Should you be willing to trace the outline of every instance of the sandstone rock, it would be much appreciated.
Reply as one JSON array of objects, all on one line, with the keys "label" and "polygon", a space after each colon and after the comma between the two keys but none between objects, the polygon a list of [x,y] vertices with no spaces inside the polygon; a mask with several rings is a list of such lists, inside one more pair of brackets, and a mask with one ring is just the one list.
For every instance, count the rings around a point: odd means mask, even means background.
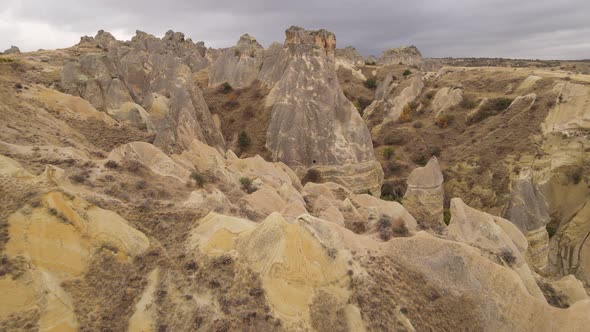
[{"label": "sandstone rock", "polygon": [[209,86],[217,86],[224,83],[228,83],[234,88],[244,88],[249,86],[253,81],[257,79],[259,70],[262,64],[262,60],[264,56],[264,48],[257,42],[255,38],[246,34],[241,36],[236,46],[223,50],[221,54],[211,66],[209,70]]},{"label": "sandstone rock", "polygon": [[156,135],[154,144],[165,149],[174,151],[188,147],[194,138],[204,141],[221,150],[225,149],[225,143],[221,134],[215,125],[200,90],[193,81],[191,68],[182,61],[188,57],[202,57],[203,47],[184,39],[184,35],[170,31],[161,39],[139,31],[129,44],[113,43],[109,33],[99,32],[96,39],[104,40],[107,44],[108,54],[87,54],[82,56],[79,61],[68,61],[62,72],[62,85],[67,93],[81,96],[102,111],[117,110],[126,103],[134,102],[144,107],[150,115],[149,121]]},{"label": "sandstone rock", "polygon": [[412,216],[417,219],[422,228],[437,228],[444,227],[443,214],[444,190],[442,186],[443,182],[443,175],[441,171],[436,157],[432,156],[428,163],[423,167],[419,167],[412,171],[407,180],[407,190],[403,198],[402,203]]},{"label": "sandstone rock", "polygon": [[462,200],[458,198],[452,198],[450,207],[451,217],[447,232],[450,236],[458,241],[465,243],[482,250],[483,254],[489,257],[492,261],[499,262],[512,268],[520,277],[530,294],[541,300],[545,299],[534,278],[531,271],[528,266],[521,251],[509,235],[495,221],[498,217],[476,210],[464,204]]},{"label": "sandstone rock", "polygon": [[151,131],[155,130],[155,129],[150,119],[150,116],[144,108],[139,105],[132,102],[123,103],[119,108],[114,110],[112,109],[107,112],[110,116],[120,122],[125,122],[139,129],[143,130],[147,129]]},{"label": "sandstone rock", "polygon": [[155,173],[163,176],[167,176],[173,178],[181,183],[186,183],[189,179],[190,173],[188,169],[180,166],[172,159],[165,154],[159,149],[151,144],[143,142],[133,142],[118,147],[112,150],[107,159],[122,164],[126,161],[131,161],[138,162],[143,166]]},{"label": "sandstone rock", "polygon": [[590,299],[584,287],[583,283],[572,275],[568,275],[560,279],[549,283],[557,292],[566,296],[567,298],[567,304],[571,306],[572,305],[577,302],[586,300]]},{"label": "sandstone rock", "polygon": [[463,90],[459,88],[451,88],[445,87],[438,90],[431,105],[432,109],[435,115],[436,120],[452,108],[458,105],[462,101],[463,97]]},{"label": "sandstone rock", "polygon": [[370,120],[375,117],[374,113],[377,108],[383,108],[384,110],[383,119],[379,118],[383,123],[388,122],[397,121],[408,104],[414,101],[421,92],[424,86],[423,79],[419,76],[414,76],[398,84],[392,81],[390,73],[377,89],[376,97],[377,99],[364,111],[363,118],[366,120]]},{"label": "sandstone rock", "polygon": [[338,48],[335,49],[335,54],[336,62],[345,63],[351,65],[364,65],[364,58],[353,46],[348,46],[342,49]]},{"label": "sandstone rock", "polygon": [[110,33],[103,30],[99,30],[97,34],[94,38],[94,40],[99,47],[105,50],[109,50],[110,48],[115,47],[118,42],[114,36]]},{"label": "sandstone rock", "polygon": [[584,85],[567,82],[556,85],[554,89],[558,94],[557,104],[549,113],[542,126],[544,134],[569,130],[587,129],[590,128],[590,109],[588,105],[590,101],[590,87]]},{"label": "sandstone rock", "polygon": [[400,64],[409,65],[420,65],[423,60],[422,55],[418,49],[414,46],[404,46],[402,47],[389,49],[383,52],[382,56],[378,59],[378,63],[382,65],[396,65]]},{"label": "sandstone rock", "polygon": [[525,92],[533,88],[538,80],[542,79],[542,77],[534,75],[530,75],[519,85],[516,91],[517,93],[521,92]]},{"label": "sandstone rock", "polygon": [[[266,146],[272,154],[272,159],[282,161],[303,174],[307,168],[317,166],[320,172],[328,174],[339,174],[330,180],[338,182],[345,176],[355,176],[344,167],[365,163],[370,165],[369,177],[358,178],[353,189],[359,192],[378,187],[379,175],[375,176],[376,168],[370,135],[368,130],[352,103],[346,99],[338,83],[334,66],[335,35],[324,30],[308,31],[298,27],[291,27],[286,32],[285,46],[278,56],[277,64],[273,67],[273,71],[283,71],[280,80],[276,82],[267,98],[267,105],[272,107],[272,118],[267,133]],[[274,76],[270,73],[266,78]]]}]

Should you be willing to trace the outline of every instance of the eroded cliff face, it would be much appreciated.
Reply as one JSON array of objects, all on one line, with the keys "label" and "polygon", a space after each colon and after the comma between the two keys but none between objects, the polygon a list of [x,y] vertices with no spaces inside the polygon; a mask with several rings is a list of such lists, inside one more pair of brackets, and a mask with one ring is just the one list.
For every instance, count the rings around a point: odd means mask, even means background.
[{"label": "eroded cliff face", "polygon": [[[291,27],[286,32],[286,39],[283,49],[277,54],[273,66],[262,67],[261,78],[274,86],[266,99],[267,106],[272,107],[272,119],[268,129],[266,146],[271,151],[273,159],[281,161],[303,173],[308,169],[314,168],[337,182],[343,182],[353,190],[359,192],[369,190],[378,193],[383,173],[375,162],[370,134],[358,111],[344,95],[337,78],[334,63],[335,35],[325,30],[308,31],[298,27]],[[357,167],[367,169],[362,179],[343,179],[357,173]],[[275,77],[280,77],[275,83]]]},{"label": "eroded cliff face", "polygon": [[132,121],[139,127],[146,128],[155,135],[154,144],[158,146],[172,151],[187,148],[194,137],[204,141],[222,150],[226,147],[223,138],[216,127],[200,90],[193,81],[191,68],[196,70],[202,67],[205,61],[203,46],[184,39],[184,35],[170,31],[161,39],[139,31],[130,42],[120,42],[100,31],[94,40],[101,47],[108,51],[103,53],[90,53],[69,61],[65,65],[61,75],[61,85],[65,92],[80,96],[88,101],[99,110],[118,117],[136,119]]}]

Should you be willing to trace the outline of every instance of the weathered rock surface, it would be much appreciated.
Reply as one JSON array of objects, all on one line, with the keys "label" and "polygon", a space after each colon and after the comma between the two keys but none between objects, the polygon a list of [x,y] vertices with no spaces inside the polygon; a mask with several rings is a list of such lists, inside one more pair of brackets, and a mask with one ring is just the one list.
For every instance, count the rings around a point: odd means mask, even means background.
[{"label": "weathered rock surface", "polygon": [[[415,75],[408,79],[403,81],[399,84],[394,82],[390,72],[380,84],[376,92],[375,100],[364,110],[363,118],[368,121],[375,121],[382,123],[398,121],[405,108],[419,96],[424,87],[424,83],[422,79],[419,75]],[[377,126],[376,129],[371,129],[378,131],[381,126]]]},{"label": "weathered rock surface", "polygon": [[268,83],[277,75],[270,73],[277,71],[283,72],[267,97],[267,105],[272,108],[272,118],[267,133],[266,146],[271,153],[274,160],[279,160],[302,173],[308,168],[316,166],[318,171],[327,174],[337,174],[331,181],[340,182],[339,178],[355,175],[345,168],[351,166],[351,171],[357,164],[368,164],[368,172],[353,183],[349,180],[345,185],[352,185],[351,189],[357,192],[366,192],[367,189],[378,190],[382,176],[381,170],[375,161],[369,131],[354,106],[344,95],[337,78],[334,63],[335,35],[325,30],[308,31],[298,27],[291,27],[286,32],[285,46],[277,56],[277,62],[266,76]]},{"label": "weathered rock surface", "polygon": [[462,101],[463,97],[463,93],[462,89],[458,88],[454,88],[444,87],[437,91],[431,104],[432,110],[435,114],[436,120],[452,108],[458,105]]},{"label": "weathered rock surface", "polygon": [[541,270],[545,269],[547,262],[547,258],[549,246],[549,239],[545,227],[550,221],[550,216],[548,212],[546,200],[545,196],[533,181],[532,172],[529,170],[523,170],[517,180],[513,183],[511,195],[510,199],[503,213],[504,218],[508,219],[518,227],[522,233],[530,239],[529,251],[526,256],[531,259],[532,265]]},{"label": "weathered rock surface", "polygon": [[554,90],[558,95],[558,103],[550,112],[543,125],[543,131],[545,134],[553,132],[560,132],[568,130],[573,130],[586,129],[590,128],[590,88],[584,85],[566,82],[567,83],[561,83],[555,86]]},{"label": "weathered rock surface", "polygon": [[423,60],[422,55],[418,49],[414,46],[404,46],[402,47],[389,49],[383,52],[382,56],[378,59],[378,63],[382,65],[396,65],[400,64],[409,65],[420,65]]},{"label": "weathered rock surface", "polygon": [[240,38],[236,46],[222,50],[220,55],[211,66],[209,70],[209,86],[217,86],[227,82],[234,88],[244,88],[249,86],[253,81],[257,79],[264,55],[264,48],[257,42],[255,38],[247,34],[243,34]]},{"label": "weathered rock surface", "polygon": [[223,150],[225,145],[222,135],[214,125],[211,115],[199,89],[193,81],[191,68],[187,63],[197,66],[191,59],[202,55],[202,49],[189,40],[185,40],[183,34],[169,31],[162,40],[138,31],[131,42],[124,43],[116,41],[111,35],[105,32],[99,32],[94,40],[109,53],[84,54],[80,59],[66,63],[62,73],[62,86],[66,92],[86,99],[99,110],[115,114],[127,121],[130,115],[124,110],[128,103],[140,104],[149,114],[148,118],[138,110],[139,119],[131,120],[141,126],[144,122],[146,127],[156,134],[154,144],[165,149],[183,149],[189,146],[194,137]]},{"label": "weathered rock surface", "polygon": [[517,245],[523,241],[522,234],[516,233],[511,233],[519,236],[515,242],[509,233],[505,232],[502,226],[506,227],[511,224],[504,219],[479,211],[468,206],[459,198],[452,198],[450,207],[451,219],[447,231],[450,236],[458,241],[463,242],[479,249],[491,260],[510,267],[520,276],[523,284],[531,295],[541,300],[545,299],[535,280],[531,271],[524,258],[524,256],[520,249],[523,245]]},{"label": "weathered rock surface", "polygon": [[407,180],[407,190],[403,198],[402,203],[404,206],[417,221],[422,228],[440,228],[445,226],[443,217],[444,190],[443,185],[443,175],[436,157],[432,156],[428,163],[423,167],[419,167],[413,170]]}]

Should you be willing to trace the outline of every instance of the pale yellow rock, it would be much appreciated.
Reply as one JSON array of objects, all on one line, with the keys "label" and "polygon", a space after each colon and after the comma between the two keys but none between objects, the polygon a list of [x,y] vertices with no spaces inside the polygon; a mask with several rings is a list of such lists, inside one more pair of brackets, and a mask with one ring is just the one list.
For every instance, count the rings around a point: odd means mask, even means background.
[{"label": "pale yellow rock", "polygon": [[154,297],[159,278],[159,269],[156,268],[150,272],[147,278],[147,285],[135,307],[135,311],[129,321],[128,332],[151,332],[156,331],[157,317],[156,305],[154,302]]},{"label": "pale yellow rock", "polygon": [[93,119],[99,120],[109,125],[115,125],[117,122],[107,114],[97,110],[87,101],[79,97],[61,93],[55,90],[43,88],[40,88],[32,92],[35,99],[39,100],[59,112],[64,112],[68,116],[75,118],[82,119],[80,120]]},{"label": "pale yellow rock", "polygon": [[147,168],[151,171],[159,175],[171,177],[185,184],[189,179],[190,172],[188,168],[182,167],[158,148],[149,143],[143,142],[134,142],[122,145],[112,150],[107,159],[122,163],[126,160],[136,161]]},{"label": "pale yellow rock", "polygon": [[462,89],[456,88],[444,87],[437,91],[435,95],[431,105],[432,110],[435,114],[436,119],[440,117],[452,108],[458,105],[462,101],[463,97],[463,93]]},{"label": "pale yellow rock", "polygon": [[558,132],[566,130],[585,129],[590,128],[590,87],[584,85],[566,82],[558,85],[554,88],[559,95],[558,103],[549,113],[542,126],[544,134],[552,132]]}]

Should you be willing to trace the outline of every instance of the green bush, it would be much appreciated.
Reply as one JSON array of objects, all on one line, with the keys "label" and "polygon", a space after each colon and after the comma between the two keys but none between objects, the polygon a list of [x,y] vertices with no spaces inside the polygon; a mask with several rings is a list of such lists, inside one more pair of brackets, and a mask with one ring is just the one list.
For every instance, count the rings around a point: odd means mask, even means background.
[{"label": "green bush", "polygon": [[199,187],[203,187],[203,186],[205,183],[206,182],[204,176],[200,174],[196,168],[191,172],[190,176],[195,182]]},{"label": "green bush", "polygon": [[405,77],[408,76],[412,74],[412,71],[408,69],[407,69],[403,72],[403,76]]},{"label": "green bush", "polygon": [[451,214],[449,209],[447,208],[445,208],[443,214],[443,219],[445,224],[448,225],[449,225],[451,218]]},{"label": "green bush", "polygon": [[246,132],[242,130],[239,134],[238,137],[238,146],[240,149],[244,149],[248,147],[250,145],[251,141],[249,137]]},{"label": "green bush", "polygon": [[223,93],[227,93],[233,91],[233,87],[227,82],[223,83],[221,87],[222,87],[222,91]]},{"label": "green bush", "polygon": [[387,147],[383,150],[383,154],[384,158],[389,160],[390,159],[394,156],[394,149],[391,147]]},{"label": "green bush", "polygon": [[365,61],[365,65],[374,65],[372,66],[376,65],[376,62],[375,61]]},{"label": "green bush", "polygon": [[364,83],[365,86],[370,89],[376,89],[377,87],[377,83],[376,78],[372,77],[373,78],[368,78]]},{"label": "green bush", "polygon": [[469,97],[465,97],[461,100],[460,105],[463,109],[472,109],[476,107],[477,105],[474,99],[473,99]]},{"label": "green bush", "polygon": [[546,230],[550,239],[551,238],[557,233],[558,228],[554,222],[551,222],[546,225]]},{"label": "green bush", "polygon": [[241,186],[241,187],[245,192],[249,193],[253,192],[252,184],[253,180],[248,177],[242,177],[239,179]]}]

